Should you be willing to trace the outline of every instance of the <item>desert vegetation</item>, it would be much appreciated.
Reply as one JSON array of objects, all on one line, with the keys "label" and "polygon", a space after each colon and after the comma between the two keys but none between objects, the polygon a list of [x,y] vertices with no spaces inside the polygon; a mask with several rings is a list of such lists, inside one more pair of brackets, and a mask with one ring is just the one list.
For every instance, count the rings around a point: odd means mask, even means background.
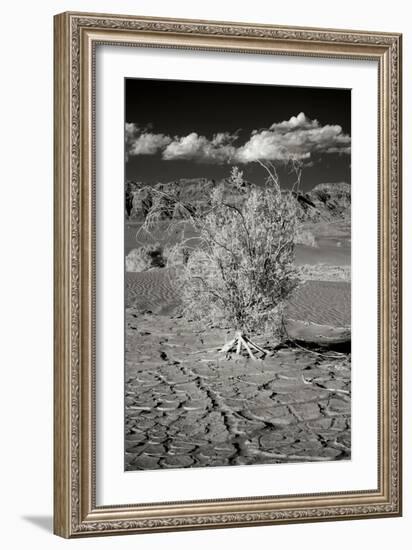
[{"label": "desert vegetation", "polygon": [[166,263],[163,252],[163,247],[158,243],[152,244],[154,245],[148,244],[131,250],[126,257],[126,270],[129,272],[140,272],[145,271],[151,268],[164,267]]},{"label": "desert vegetation", "polygon": [[[266,175],[262,186],[252,185],[245,182],[242,172],[236,167],[232,169],[230,177],[209,189],[208,197],[201,207],[182,201],[177,189],[151,189],[151,202],[143,223],[138,233],[154,234],[160,225],[169,233],[180,231],[180,237],[175,244],[164,250],[160,246],[142,247],[140,252],[132,250],[127,257],[128,264],[147,269],[158,264],[177,266],[172,278],[182,301],[184,315],[199,322],[205,326],[232,327],[235,337],[221,349],[226,352],[236,349],[237,354],[243,346],[252,358],[257,354],[265,355],[265,350],[250,339],[252,333],[270,330],[275,338],[282,339],[283,314],[286,301],[299,282],[299,274],[294,264],[295,244],[304,233],[299,232],[296,195],[301,177],[301,167],[299,163],[290,161],[290,165],[295,175],[295,182],[288,191],[282,191],[277,171],[272,163],[260,163]],[[188,225],[192,230],[187,235]]]},{"label": "desert vegetation", "polygon": [[295,244],[302,244],[307,246],[316,247],[318,246],[316,239],[312,231],[308,229],[304,229],[301,225],[296,232],[295,239]]}]

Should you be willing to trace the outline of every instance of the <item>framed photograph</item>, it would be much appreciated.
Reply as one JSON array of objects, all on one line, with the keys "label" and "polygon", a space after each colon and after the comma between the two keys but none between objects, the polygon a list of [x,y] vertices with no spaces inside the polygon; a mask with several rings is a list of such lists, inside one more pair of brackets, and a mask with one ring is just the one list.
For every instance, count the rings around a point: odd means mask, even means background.
[{"label": "framed photograph", "polygon": [[180,20],[100,14],[65,13],[55,16],[55,212],[54,531],[64,537],[263,525],[283,523],[400,516],[401,504],[401,34],[287,27],[226,22]]}]

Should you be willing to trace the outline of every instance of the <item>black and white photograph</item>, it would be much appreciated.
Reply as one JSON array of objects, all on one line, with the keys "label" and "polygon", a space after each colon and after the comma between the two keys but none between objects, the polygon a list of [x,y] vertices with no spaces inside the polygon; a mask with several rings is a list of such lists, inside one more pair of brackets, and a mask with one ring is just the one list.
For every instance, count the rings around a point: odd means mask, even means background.
[{"label": "black and white photograph", "polygon": [[351,90],[270,85],[125,78],[124,262],[125,282],[124,294],[125,352],[124,467],[127,471],[334,461],[351,460]]}]

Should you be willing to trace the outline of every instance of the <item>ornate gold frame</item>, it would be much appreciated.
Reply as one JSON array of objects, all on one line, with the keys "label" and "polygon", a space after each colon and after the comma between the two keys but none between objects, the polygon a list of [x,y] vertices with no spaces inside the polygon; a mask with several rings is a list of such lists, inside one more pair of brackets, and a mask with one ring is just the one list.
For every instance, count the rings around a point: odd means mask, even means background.
[{"label": "ornate gold frame", "polygon": [[[396,516],[401,513],[401,34],[284,27],[223,22],[181,20],[97,14],[65,13],[55,16],[55,184],[55,348],[54,393],[55,420],[54,429],[54,532],[65,537],[261,525],[283,523]],[[378,490],[310,495],[282,496],[183,502],[97,507],[95,501],[94,456],[94,275],[95,271],[94,254],[94,53],[96,45],[101,43],[235,52],[296,55],[377,60],[379,69],[378,87],[379,105],[378,173],[379,189],[379,397]]]}]

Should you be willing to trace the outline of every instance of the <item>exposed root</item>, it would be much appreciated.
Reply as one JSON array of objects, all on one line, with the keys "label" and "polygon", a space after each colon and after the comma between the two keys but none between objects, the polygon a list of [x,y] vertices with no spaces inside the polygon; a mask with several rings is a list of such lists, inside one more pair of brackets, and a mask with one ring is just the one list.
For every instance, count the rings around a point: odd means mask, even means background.
[{"label": "exposed root", "polygon": [[230,343],[225,344],[221,350],[221,352],[225,353],[229,352],[232,347],[233,347],[236,342],[237,338],[233,339],[229,342]]},{"label": "exposed root", "polygon": [[242,348],[245,349],[252,360],[256,360],[258,357],[254,354],[261,354],[262,360],[268,353],[265,349],[254,343],[251,339],[241,332],[237,332],[236,337],[228,343],[223,346],[220,351],[222,353],[228,353],[232,351],[236,348],[236,354],[240,356]]}]

